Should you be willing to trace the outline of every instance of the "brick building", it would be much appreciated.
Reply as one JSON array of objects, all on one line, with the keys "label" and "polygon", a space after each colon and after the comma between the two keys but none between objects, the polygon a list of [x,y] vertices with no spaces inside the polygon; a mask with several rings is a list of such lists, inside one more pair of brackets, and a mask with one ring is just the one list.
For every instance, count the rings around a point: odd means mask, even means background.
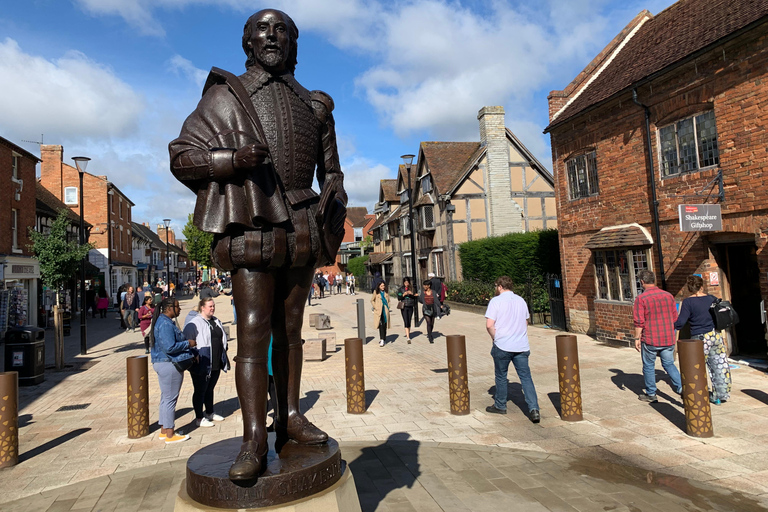
[{"label": "brick building", "polygon": [[557,227],[553,176],[505,125],[503,107],[483,107],[478,114],[480,142],[421,142],[417,158],[411,169],[410,185],[406,166],[400,165],[395,187],[396,201],[391,196],[391,185],[386,179],[381,182],[380,201],[375,208],[378,218],[372,229],[376,246],[370,261],[391,265],[391,271],[398,281],[404,276],[412,276],[411,247],[408,217],[408,194],[413,194],[413,224],[416,235],[417,278],[420,282],[431,272],[448,280],[460,280],[462,275],[457,246],[464,242],[510,233]]},{"label": "brick building", "polygon": [[347,212],[347,217],[345,221],[345,233],[334,265],[327,266],[319,268],[319,271],[333,273],[331,274],[344,273],[349,259],[369,253],[373,246],[367,248],[363,242],[366,236],[369,236],[368,230],[375,220],[375,215],[367,213],[367,207],[348,207]]},{"label": "brick building", "polygon": [[[768,87],[768,3],[743,0],[682,0],[655,16],[647,11],[640,12],[564,90],[549,93],[550,123],[545,132],[550,133],[555,176],[566,312],[570,330],[595,334],[598,339],[628,343],[633,341],[632,302],[640,291],[636,276],[645,267],[657,272],[659,283],[681,300],[687,275],[702,274],[711,294],[731,299],[742,320],[732,333],[731,344],[739,353],[765,356],[766,347],[760,309],[762,300],[768,297],[768,192],[764,186],[768,159]],[[713,204],[722,208],[722,231],[681,232],[678,213],[680,205]]]},{"label": "brick building", "polygon": [[[132,249],[132,240],[131,209],[134,203],[104,176],[96,176],[86,172],[83,177],[84,217],[92,226],[90,240],[95,246],[89,256],[90,262],[100,269],[105,275],[105,288],[115,303],[117,289],[121,284],[128,283],[135,286],[137,282],[136,268],[133,264]],[[64,163],[63,147],[59,145],[41,145],[41,166],[40,183],[75,212],[79,213],[79,174],[76,167]]]},{"label": "brick building", "polygon": [[8,325],[25,324],[37,325],[37,318],[39,287],[39,264],[29,247],[30,241],[28,230],[34,228],[36,220],[36,206],[35,191],[37,157],[4,138],[0,138],[0,210],[0,336]]}]

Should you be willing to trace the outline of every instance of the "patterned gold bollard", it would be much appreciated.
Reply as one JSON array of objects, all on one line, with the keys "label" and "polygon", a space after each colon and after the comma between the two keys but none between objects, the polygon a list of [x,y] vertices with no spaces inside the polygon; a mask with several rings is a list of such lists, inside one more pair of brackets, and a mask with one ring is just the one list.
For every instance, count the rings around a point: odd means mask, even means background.
[{"label": "patterned gold bollard", "polygon": [[366,412],[363,351],[362,339],[358,338],[347,338],[344,343],[345,347],[346,380],[347,400],[347,412],[351,414],[362,414]]},{"label": "patterned gold bollard", "polygon": [[685,413],[687,434],[694,437],[710,437],[714,435],[713,431],[711,413],[707,383],[707,373],[702,340],[690,339],[678,341],[678,351],[683,390],[683,398]]},{"label": "patterned gold bollard", "polygon": [[18,372],[4,372],[0,374],[0,468],[15,466],[18,462]]},{"label": "patterned gold bollard", "polygon": [[148,373],[148,358],[145,354],[140,356],[131,356],[126,358],[127,370],[127,416],[128,438],[135,439],[149,435],[149,406]]},{"label": "patterned gold bollard", "polygon": [[464,335],[450,335],[446,337],[449,384],[450,404],[451,414],[456,415],[466,415],[470,413],[470,397],[468,385],[467,370],[466,344]]},{"label": "patterned gold bollard", "polygon": [[581,386],[579,367],[577,336],[572,335],[557,335],[556,340],[556,347],[561,409],[560,414],[561,420],[574,422],[583,420],[582,409]]}]

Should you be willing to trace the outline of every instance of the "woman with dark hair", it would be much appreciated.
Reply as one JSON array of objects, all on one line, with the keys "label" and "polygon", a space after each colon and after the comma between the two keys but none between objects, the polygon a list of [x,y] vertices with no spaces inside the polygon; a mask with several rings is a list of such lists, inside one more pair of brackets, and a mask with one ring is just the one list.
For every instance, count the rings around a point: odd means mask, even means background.
[{"label": "woman with dark hair", "polygon": [[151,357],[154,369],[157,374],[161,393],[159,408],[160,439],[168,444],[181,442],[189,439],[189,435],[176,434],[174,430],[176,405],[183,380],[184,371],[190,368],[194,360],[195,355],[191,349],[195,347],[196,343],[194,339],[186,340],[183,334],[175,324],[174,319],[179,315],[180,309],[178,300],[174,298],[165,298],[155,310],[153,316],[150,333]]},{"label": "woman with dark hair", "polygon": [[690,323],[691,338],[703,340],[706,360],[713,389],[710,390],[709,397],[711,403],[718,405],[729,400],[732,383],[726,348],[721,333],[716,330],[713,317],[710,312],[710,308],[716,298],[703,292],[704,281],[700,276],[692,275],[687,277],[686,284],[691,295],[683,300],[678,318],[675,324],[675,329],[679,331],[686,323]]},{"label": "woman with dark hair", "polygon": [[410,334],[411,322],[413,315],[415,303],[415,294],[409,277],[405,277],[403,280],[403,285],[398,289],[397,296],[400,301],[402,301],[403,307],[401,308],[401,312],[404,323],[406,336],[408,344],[411,344],[411,338]]},{"label": "woman with dark hair", "polygon": [[374,327],[379,329],[380,337],[380,341],[379,346],[383,347],[385,344],[387,328],[390,318],[390,311],[387,298],[387,287],[385,282],[381,281],[372,295],[371,302],[374,313],[374,319],[375,323]]},{"label": "woman with dark hair", "polygon": [[185,338],[196,340],[199,357],[199,363],[194,365],[190,372],[194,388],[192,401],[198,427],[214,427],[214,421],[224,421],[223,417],[214,412],[214,389],[222,370],[226,372],[230,367],[227,355],[227,338],[220,320],[214,316],[215,310],[215,302],[213,298],[204,298],[199,301],[198,307],[199,313],[191,317],[187,317],[184,328]]},{"label": "woman with dark hair", "polygon": [[98,291],[97,308],[99,312],[101,318],[106,318],[107,314],[107,310],[109,306],[109,299],[105,289],[102,285]]},{"label": "woman with dark hair", "polygon": [[139,317],[141,333],[144,339],[145,347],[145,353],[150,353],[149,329],[151,325],[155,309],[153,306],[153,299],[152,295],[148,294],[143,298],[143,303],[138,313]]},{"label": "woman with dark hair", "polygon": [[422,314],[427,326],[427,336],[430,343],[434,343],[432,335],[435,318],[440,310],[441,306],[439,296],[436,292],[432,290],[432,281],[428,279],[423,281],[422,291],[419,295],[419,302],[423,304]]}]

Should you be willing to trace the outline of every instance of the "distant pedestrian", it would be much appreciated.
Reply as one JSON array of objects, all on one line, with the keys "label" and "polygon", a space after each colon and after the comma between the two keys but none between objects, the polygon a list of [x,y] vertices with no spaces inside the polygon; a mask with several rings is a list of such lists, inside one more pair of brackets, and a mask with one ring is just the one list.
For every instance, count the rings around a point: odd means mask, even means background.
[{"label": "distant pedestrian", "polygon": [[344,279],[341,273],[337,273],[335,277],[335,282],[337,290],[337,294],[341,295],[342,284],[343,286],[344,280]]},{"label": "distant pedestrian", "polygon": [[100,318],[106,318],[109,305],[109,299],[105,289],[102,285],[98,291],[97,308],[100,314]]},{"label": "distant pedestrian", "polygon": [[432,283],[430,279],[422,281],[422,289],[418,297],[418,301],[422,304],[422,315],[427,327],[427,338],[430,343],[434,343],[433,332],[434,323],[435,319],[439,313],[441,306],[439,297],[432,289]]},{"label": "distant pedestrian", "polygon": [[382,281],[372,295],[371,300],[372,308],[374,315],[374,328],[379,328],[380,340],[379,346],[383,347],[385,344],[387,333],[387,328],[390,321],[390,310],[388,302],[387,289],[386,283]]},{"label": "distant pedestrian", "polygon": [[494,405],[485,408],[488,413],[506,414],[508,394],[508,370],[510,362],[514,365],[520,382],[528,409],[529,419],[534,423],[540,423],[540,412],[535,387],[532,379],[529,365],[530,347],[527,333],[529,314],[525,300],[512,291],[513,281],[507,276],[501,276],[495,282],[495,296],[490,300],[485,314],[486,320],[486,328],[493,342],[491,353],[494,362],[495,386]]},{"label": "distant pedestrian", "polygon": [[129,285],[123,299],[122,306],[123,316],[126,327],[126,332],[130,331],[135,332],[136,324],[135,319],[140,307],[139,299],[132,286]]},{"label": "distant pedestrian", "polygon": [[380,283],[384,282],[384,281],[381,276],[381,272],[375,272],[373,280],[371,284],[371,291],[372,293],[377,290]]},{"label": "distant pedestrian", "polygon": [[728,364],[726,347],[721,334],[715,327],[714,320],[710,312],[710,307],[717,300],[714,296],[706,294],[703,290],[704,282],[700,276],[692,275],[686,279],[687,288],[691,295],[682,302],[678,318],[674,325],[678,331],[684,327],[686,323],[690,323],[691,338],[703,340],[704,344],[704,351],[712,387],[709,393],[709,399],[711,403],[718,405],[729,400],[732,383],[729,362]]},{"label": "distant pedestrian", "polygon": [[349,276],[350,290],[352,295],[356,294],[355,290],[356,282],[356,278],[354,274],[350,274]]},{"label": "distant pedestrian", "polygon": [[150,293],[144,296],[143,304],[139,310],[139,323],[145,346],[145,353],[150,353],[149,332],[154,312],[153,301],[153,297]]},{"label": "distant pedestrian", "polygon": [[[397,296],[402,305],[401,312],[405,328],[405,334],[407,339],[407,343],[411,345],[411,338],[410,334],[411,322],[414,313],[414,309],[416,302],[414,289],[411,284],[410,278],[406,277],[403,280],[403,285],[398,289]],[[399,304],[397,308],[401,308]]]},{"label": "distant pedestrian", "polygon": [[674,391],[679,395],[682,391],[682,386],[680,374],[674,363],[674,351],[676,342],[675,333],[675,322],[678,316],[674,297],[669,293],[657,287],[655,274],[648,270],[641,270],[638,275],[643,291],[634,301],[633,314],[635,330],[635,349],[641,353],[643,372],[645,383],[645,393],[637,397],[643,402],[654,403],[658,401],[656,394],[655,358],[660,357],[662,365],[672,381]]}]

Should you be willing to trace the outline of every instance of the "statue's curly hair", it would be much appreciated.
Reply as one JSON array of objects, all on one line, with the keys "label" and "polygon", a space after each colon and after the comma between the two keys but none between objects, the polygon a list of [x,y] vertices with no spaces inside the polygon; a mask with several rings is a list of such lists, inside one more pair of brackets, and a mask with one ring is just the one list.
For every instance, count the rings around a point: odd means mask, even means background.
[{"label": "statue's curly hair", "polygon": [[287,69],[293,74],[297,63],[297,41],[299,36],[299,32],[293,20],[284,12],[274,9],[265,9],[256,13],[249,17],[244,26],[242,41],[242,46],[247,58],[245,65],[248,69],[256,64],[256,59],[253,50],[248,44],[252,36],[252,24],[256,22],[265,12],[270,11],[280,14],[287,25],[291,46],[286,65]]}]

